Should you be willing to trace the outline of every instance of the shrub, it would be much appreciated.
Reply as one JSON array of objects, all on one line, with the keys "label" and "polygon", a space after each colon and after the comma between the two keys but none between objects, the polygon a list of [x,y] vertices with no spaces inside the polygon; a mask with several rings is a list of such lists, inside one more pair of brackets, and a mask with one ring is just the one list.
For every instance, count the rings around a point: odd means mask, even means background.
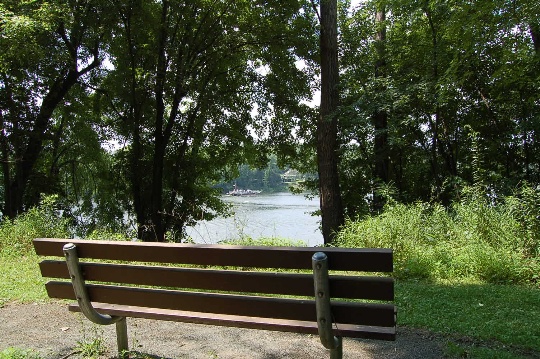
[{"label": "shrub", "polygon": [[515,195],[507,198],[507,205],[513,216],[517,221],[522,232],[522,241],[521,246],[526,256],[532,257],[536,257],[540,256],[540,186],[533,188],[525,184]]},{"label": "shrub", "polygon": [[531,205],[533,196],[527,191],[528,200],[514,199],[494,203],[474,190],[464,191],[461,201],[454,203],[449,209],[437,204],[418,203],[409,205],[395,204],[386,207],[383,213],[374,217],[367,217],[354,221],[348,221],[337,237],[336,244],[340,246],[355,247],[394,248],[395,276],[403,278],[434,279],[475,279],[492,283],[511,283],[538,282],[538,270],[539,266],[538,253],[538,242],[534,215],[539,209]]},{"label": "shrub", "polygon": [[24,255],[32,253],[32,239],[42,237],[65,237],[69,236],[68,226],[69,222],[66,218],[61,218],[59,211],[56,208],[56,196],[44,196],[39,206],[32,208],[28,211],[11,220],[5,218],[0,225],[0,253],[3,255]]},{"label": "shrub", "polygon": [[121,233],[115,232],[109,229],[104,229],[100,228],[94,230],[88,234],[86,238],[92,240],[98,240],[121,241],[130,241],[131,237],[126,233]]}]

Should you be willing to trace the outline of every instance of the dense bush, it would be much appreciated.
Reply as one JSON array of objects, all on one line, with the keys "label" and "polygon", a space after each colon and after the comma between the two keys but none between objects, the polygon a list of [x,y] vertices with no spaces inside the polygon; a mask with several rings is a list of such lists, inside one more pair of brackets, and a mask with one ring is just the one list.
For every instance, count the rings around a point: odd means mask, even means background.
[{"label": "dense bush", "polygon": [[338,246],[394,248],[395,276],[405,278],[438,279],[457,279],[470,278],[492,283],[524,283],[538,282],[540,270],[539,245],[539,231],[540,191],[526,187],[514,196],[497,202],[473,189],[464,192],[460,201],[447,208],[437,204],[418,203],[410,205],[393,203],[387,206],[383,213],[375,217],[366,217],[360,220],[348,222],[337,238]]},{"label": "dense bush", "polygon": [[25,255],[33,252],[32,239],[41,237],[64,238],[69,236],[69,219],[61,218],[60,214],[55,205],[56,201],[56,196],[44,196],[39,206],[35,207],[20,215],[13,220],[4,218],[0,226],[0,253],[3,255]]}]

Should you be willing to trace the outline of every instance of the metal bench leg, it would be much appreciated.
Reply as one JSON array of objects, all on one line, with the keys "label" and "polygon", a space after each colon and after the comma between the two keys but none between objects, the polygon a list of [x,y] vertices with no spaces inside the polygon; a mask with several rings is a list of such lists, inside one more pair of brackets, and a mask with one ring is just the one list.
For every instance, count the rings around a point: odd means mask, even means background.
[{"label": "metal bench leg", "polygon": [[342,338],[333,336],[332,326],[333,320],[331,312],[329,287],[328,266],[328,260],[326,254],[322,252],[316,252],[312,258],[312,264],[314,276],[314,280],[315,298],[318,329],[321,342],[323,346],[331,351],[330,356],[331,359],[342,359]]},{"label": "metal bench leg", "polygon": [[108,325],[116,323],[117,341],[120,358],[128,349],[127,330],[126,318],[122,317],[105,315],[99,313],[95,310],[90,301],[88,293],[85,285],[85,281],[79,264],[79,260],[75,244],[71,243],[67,243],[63,248],[63,250],[75,294],[80,308],[82,312],[88,319],[94,323],[102,325]]},{"label": "metal bench leg", "polygon": [[336,344],[337,344],[336,348],[332,349],[330,349],[330,359],[342,359],[343,353],[342,341],[342,337],[334,337],[337,342]]},{"label": "metal bench leg", "polygon": [[122,319],[116,322],[117,345],[118,349],[119,357],[123,358],[128,356],[127,353],[129,349],[128,344],[127,326],[127,322],[125,317],[122,318]]}]

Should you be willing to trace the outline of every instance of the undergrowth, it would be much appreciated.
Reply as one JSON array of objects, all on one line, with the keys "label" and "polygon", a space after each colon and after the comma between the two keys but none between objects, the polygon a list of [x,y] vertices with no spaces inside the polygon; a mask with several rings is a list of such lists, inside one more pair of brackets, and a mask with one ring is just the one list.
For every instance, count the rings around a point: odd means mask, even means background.
[{"label": "undergrowth", "polygon": [[33,247],[32,240],[35,238],[45,237],[52,238],[66,238],[69,234],[69,220],[61,217],[56,207],[56,196],[44,196],[39,206],[31,208],[26,212],[17,216],[13,221],[7,218],[3,218],[0,224],[0,255],[7,256],[20,256],[33,253]]},{"label": "undergrowth", "polygon": [[396,277],[435,280],[452,280],[473,279],[489,283],[539,284],[540,280],[540,189],[524,188],[520,193],[497,202],[473,189],[464,192],[460,201],[447,208],[439,204],[417,203],[408,205],[390,202],[382,214],[353,221],[348,221],[343,230],[338,234],[336,245],[346,247],[394,248],[394,273]]},{"label": "undergrowth", "polygon": [[13,347],[11,347],[4,350],[0,351],[0,359],[42,359],[43,357],[38,353],[32,350],[28,349],[24,349]]},{"label": "undergrowth", "polygon": [[83,338],[77,342],[75,349],[79,355],[86,359],[96,359],[102,355],[106,353],[106,346],[103,334],[103,329],[102,329],[95,325],[92,326],[89,334],[84,324],[85,323],[81,323],[83,329],[82,332]]},{"label": "undergrowth", "polygon": [[255,239],[245,236],[238,239],[230,239],[218,242],[221,244],[237,245],[246,246],[274,246],[272,247],[282,246],[305,247],[306,243],[302,241],[296,241],[284,238],[276,237],[266,237]]}]

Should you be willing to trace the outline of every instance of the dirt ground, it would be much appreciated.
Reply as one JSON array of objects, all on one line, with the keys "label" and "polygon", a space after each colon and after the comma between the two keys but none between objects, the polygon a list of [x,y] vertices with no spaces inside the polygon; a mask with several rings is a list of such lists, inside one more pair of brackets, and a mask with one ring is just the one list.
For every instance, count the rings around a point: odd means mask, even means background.
[{"label": "dirt ground", "polygon": [[[211,326],[128,318],[130,349],[146,355],[150,358],[163,358],[167,359],[180,358],[217,358],[276,359],[281,358],[306,359],[329,358],[329,353],[321,344],[317,336],[288,333]],[[101,358],[114,358],[116,354],[115,345],[115,326],[95,326],[79,314],[68,312],[66,303],[48,303],[20,304],[12,303],[0,308],[0,351],[10,347],[37,350],[44,358],[57,359],[77,358],[81,356],[76,353],[78,342],[89,342],[95,338],[104,338],[108,352]],[[343,350],[345,359],[359,358],[426,359],[444,358],[445,339],[434,337],[430,333],[404,328],[399,328],[396,342],[344,339]]]}]

